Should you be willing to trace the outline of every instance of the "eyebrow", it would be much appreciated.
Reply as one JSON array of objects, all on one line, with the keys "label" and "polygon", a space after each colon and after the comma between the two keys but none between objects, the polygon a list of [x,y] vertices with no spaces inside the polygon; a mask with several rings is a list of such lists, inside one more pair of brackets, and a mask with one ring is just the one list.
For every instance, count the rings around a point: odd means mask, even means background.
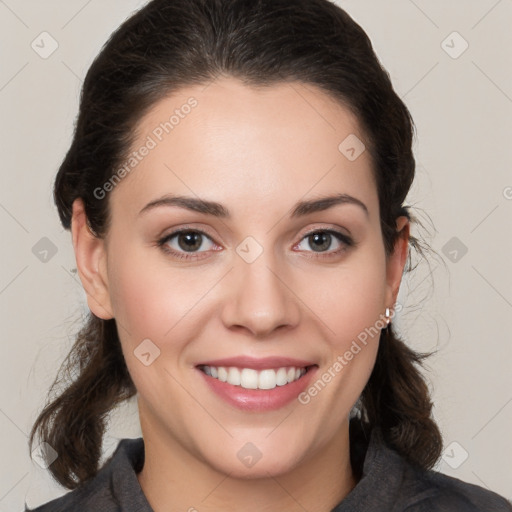
[{"label": "eyebrow", "polygon": [[[220,203],[188,196],[166,195],[146,204],[139,213],[140,215],[159,207],[168,207],[175,206],[196,212],[221,218],[231,219],[231,214],[227,208]],[[368,209],[362,201],[348,194],[335,194],[337,195],[325,196],[317,199],[300,201],[293,207],[290,217],[295,218],[326,210],[338,205],[347,204],[352,204],[358,206],[365,212],[367,217],[369,214]]]}]

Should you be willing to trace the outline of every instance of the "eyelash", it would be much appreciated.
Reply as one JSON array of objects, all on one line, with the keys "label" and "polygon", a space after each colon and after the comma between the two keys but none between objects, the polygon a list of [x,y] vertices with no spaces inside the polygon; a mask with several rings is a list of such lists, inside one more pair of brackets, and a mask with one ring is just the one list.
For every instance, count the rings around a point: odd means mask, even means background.
[{"label": "eyelash", "polygon": [[[180,252],[170,248],[166,245],[169,241],[181,234],[188,233],[188,234],[193,233],[204,236],[213,242],[212,238],[204,231],[197,229],[184,228],[175,231],[169,234],[157,241],[157,245],[167,254],[170,254],[174,257],[185,260],[195,260],[202,259],[202,257],[198,256],[201,252],[192,253]],[[315,229],[303,235],[299,243],[311,236],[318,233],[322,233],[332,235],[339,241],[346,245],[334,251],[326,252],[317,252],[315,256],[307,256],[308,258],[315,259],[319,258],[321,259],[332,258],[337,256],[351,248],[356,246],[356,243],[348,236],[335,230],[329,229]],[[316,253],[313,251],[305,251],[310,252]]]}]

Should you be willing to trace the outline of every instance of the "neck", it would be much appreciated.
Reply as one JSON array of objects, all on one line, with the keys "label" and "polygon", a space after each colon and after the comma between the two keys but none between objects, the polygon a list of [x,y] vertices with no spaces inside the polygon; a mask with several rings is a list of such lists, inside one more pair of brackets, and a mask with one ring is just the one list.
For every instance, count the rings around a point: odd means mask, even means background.
[{"label": "neck", "polygon": [[264,478],[247,479],[231,477],[212,468],[206,461],[198,459],[167,433],[142,425],[145,444],[145,461],[143,469],[137,476],[142,489],[154,512],[186,511],[191,512],[211,512],[221,510],[228,512],[242,510],[246,512],[275,512],[285,510],[289,511],[330,512],[357,484],[350,462],[348,418],[336,438],[312,455],[307,455],[286,473]]}]

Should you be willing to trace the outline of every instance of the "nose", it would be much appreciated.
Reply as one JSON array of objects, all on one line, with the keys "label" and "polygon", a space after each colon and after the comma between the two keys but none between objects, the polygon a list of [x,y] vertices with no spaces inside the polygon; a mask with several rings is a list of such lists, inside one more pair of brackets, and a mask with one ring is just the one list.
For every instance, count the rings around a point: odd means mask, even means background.
[{"label": "nose", "polygon": [[226,284],[226,294],[221,317],[225,326],[232,330],[246,330],[254,337],[259,339],[268,337],[275,331],[294,327],[298,324],[300,312],[299,301],[293,290],[293,285],[290,281],[289,273],[285,273],[282,267],[275,264],[274,260],[264,252],[256,261],[249,263],[240,258],[238,258]]}]

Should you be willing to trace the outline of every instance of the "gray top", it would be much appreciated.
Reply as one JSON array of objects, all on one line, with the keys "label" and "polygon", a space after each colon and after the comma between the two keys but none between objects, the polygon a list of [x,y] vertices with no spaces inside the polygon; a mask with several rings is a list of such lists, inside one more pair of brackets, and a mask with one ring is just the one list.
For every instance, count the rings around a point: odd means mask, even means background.
[{"label": "gray top", "polygon": [[[425,470],[411,464],[384,443],[380,429],[373,428],[369,442],[364,440],[364,435],[357,434],[353,419],[350,432],[351,446],[351,462],[359,482],[343,501],[334,508],[331,512],[485,512],[512,512],[512,504],[495,493],[432,470]],[[40,512],[153,512],[141,488],[136,475],[142,469],[144,461],[144,443],[142,438],[121,440],[115,451],[95,477],[76,489],[32,511]]]}]

